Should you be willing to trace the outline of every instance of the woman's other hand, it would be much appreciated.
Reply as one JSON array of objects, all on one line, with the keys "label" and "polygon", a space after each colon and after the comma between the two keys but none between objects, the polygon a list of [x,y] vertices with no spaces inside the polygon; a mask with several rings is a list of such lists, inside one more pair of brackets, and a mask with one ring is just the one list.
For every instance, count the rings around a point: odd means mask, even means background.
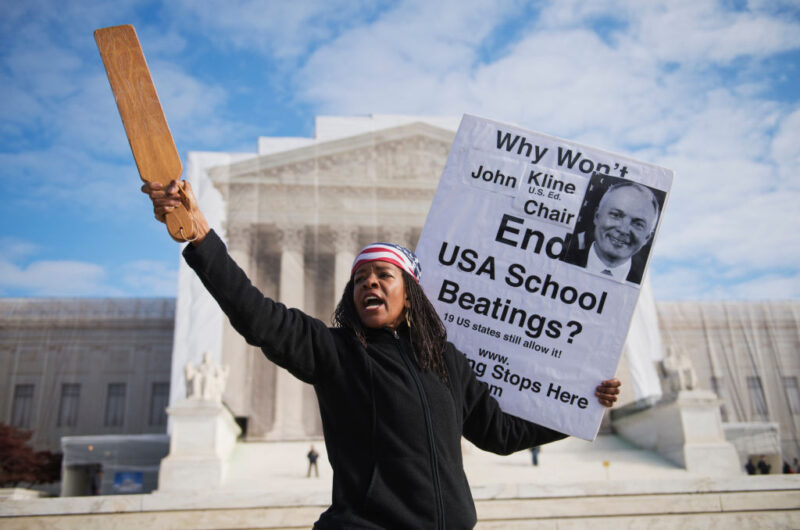
[{"label": "woman's other hand", "polygon": [[617,400],[620,393],[621,382],[616,378],[602,381],[600,385],[597,386],[595,394],[600,404],[606,407],[612,407]]}]

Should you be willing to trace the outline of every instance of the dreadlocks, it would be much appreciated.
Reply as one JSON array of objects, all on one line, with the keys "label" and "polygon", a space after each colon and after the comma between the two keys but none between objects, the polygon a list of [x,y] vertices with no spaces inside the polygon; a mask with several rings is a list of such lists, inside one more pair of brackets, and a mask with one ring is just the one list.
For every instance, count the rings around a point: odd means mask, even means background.
[{"label": "dreadlocks", "polygon": [[[421,287],[413,277],[403,270],[402,272],[406,293],[410,306],[408,317],[410,324],[410,335],[417,363],[423,370],[430,370],[437,374],[443,383],[447,384],[448,380],[444,357],[444,352],[446,345],[446,329]],[[366,331],[357,313],[354,301],[354,282],[352,277],[347,284],[341,299],[333,313],[333,326],[351,330],[362,346],[366,347]]]}]

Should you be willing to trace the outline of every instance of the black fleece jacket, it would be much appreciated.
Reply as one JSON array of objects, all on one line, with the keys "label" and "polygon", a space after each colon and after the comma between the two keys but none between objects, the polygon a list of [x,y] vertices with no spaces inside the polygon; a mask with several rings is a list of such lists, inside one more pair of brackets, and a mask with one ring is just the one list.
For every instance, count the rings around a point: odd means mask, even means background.
[{"label": "black fleece jacket", "polygon": [[252,345],[260,347],[268,358],[303,381],[313,385],[318,399],[328,457],[333,471],[332,505],[317,521],[315,528],[473,528],[477,516],[463,467],[460,441],[462,435],[481,448],[502,455],[563,438],[562,434],[503,413],[485,385],[476,379],[464,356],[448,342],[445,357],[449,381],[445,385],[434,372],[418,368],[406,325],[396,330],[369,330],[365,349],[348,330],[327,327],[323,322],[262,296],[228,254],[220,238],[212,231],[199,246],[187,246],[183,255],[241,335]]}]

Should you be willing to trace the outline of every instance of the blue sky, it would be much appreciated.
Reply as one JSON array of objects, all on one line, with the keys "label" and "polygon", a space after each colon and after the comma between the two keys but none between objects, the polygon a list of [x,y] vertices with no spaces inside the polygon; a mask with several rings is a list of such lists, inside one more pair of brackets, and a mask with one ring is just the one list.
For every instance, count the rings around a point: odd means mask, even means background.
[{"label": "blue sky", "polygon": [[0,0],[0,296],[174,296],[179,251],[156,221],[144,197],[92,34],[96,28],[129,23],[136,27],[179,151],[256,151],[258,136],[313,136],[314,115],[414,114],[453,115],[472,113],[628,155],[676,170],[676,179],[650,268],[656,299],[800,299],[800,4],[795,1],[649,1],[625,0],[529,2],[513,1],[265,1],[243,0],[102,1]]}]

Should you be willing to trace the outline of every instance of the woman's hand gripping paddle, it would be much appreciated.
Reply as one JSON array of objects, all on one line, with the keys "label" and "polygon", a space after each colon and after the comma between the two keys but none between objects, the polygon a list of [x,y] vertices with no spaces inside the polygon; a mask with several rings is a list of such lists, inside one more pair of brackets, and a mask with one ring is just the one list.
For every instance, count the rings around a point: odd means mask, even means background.
[{"label": "woman's hand gripping paddle", "polygon": [[[178,180],[182,172],[182,165],[154,86],[140,44],[133,26],[124,25],[95,30],[94,34],[141,179],[146,182],[160,182],[165,188],[172,180]],[[165,222],[172,238],[181,242],[194,239],[196,231],[192,217],[182,205],[165,215]]]}]

